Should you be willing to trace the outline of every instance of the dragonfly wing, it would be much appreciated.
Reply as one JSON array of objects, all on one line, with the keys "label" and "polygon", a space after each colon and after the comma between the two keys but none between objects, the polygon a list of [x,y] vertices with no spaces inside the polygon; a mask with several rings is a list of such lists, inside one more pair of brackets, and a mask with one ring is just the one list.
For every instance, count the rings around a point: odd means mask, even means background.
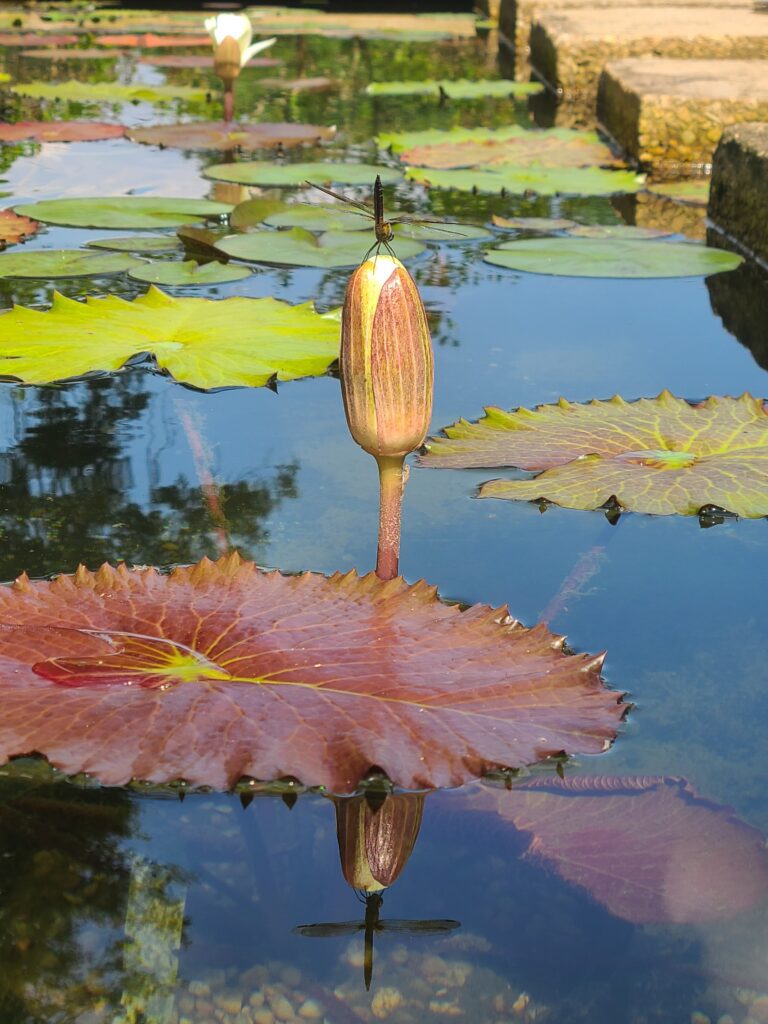
[{"label": "dragonfly wing", "polygon": [[352,935],[364,930],[366,926],[361,922],[353,921],[336,923],[301,925],[292,929],[292,933],[302,935],[306,937],[328,937]]},{"label": "dragonfly wing", "polygon": [[376,931],[406,932],[416,934],[438,933],[451,931],[461,926],[461,922],[449,919],[421,920],[389,919],[378,923]]},{"label": "dragonfly wing", "polygon": [[373,213],[367,205],[359,201],[350,198],[325,187],[309,181],[305,182],[312,187],[339,201],[357,208],[357,210],[364,213],[373,220]]}]

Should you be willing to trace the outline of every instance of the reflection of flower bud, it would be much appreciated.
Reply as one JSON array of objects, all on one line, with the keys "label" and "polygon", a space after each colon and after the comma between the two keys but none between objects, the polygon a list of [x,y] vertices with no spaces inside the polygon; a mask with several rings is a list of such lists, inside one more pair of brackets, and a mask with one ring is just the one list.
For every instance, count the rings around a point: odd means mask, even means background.
[{"label": "reflection of flower bud", "polygon": [[214,69],[217,76],[225,83],[231,83],[237,78],[241,70],[240,55],[240,49],[236,40],[229,35],[214,47]]},{"label": "reflection of flower bud", "polygon": [[350,277],[343,309],[340,372],[345,409],[350,432],[360,446],[374,456],[403,456],[422,445],[431,419],[433,388],[433,359],[431,341],[425,310],[415,283],[400,261],[388,255],[379,254],[358,267]]},{"label": "reflection of flower bud", "polygon": [[424,794],[396,794],[386,796],[381,803],[371,801],[369,797],[333,798],[336,809],[337,833],[342,870],[348,884],[359,891],[374,892],[386,888],[394,882],[408,861],[417,837],[422,819]]}]

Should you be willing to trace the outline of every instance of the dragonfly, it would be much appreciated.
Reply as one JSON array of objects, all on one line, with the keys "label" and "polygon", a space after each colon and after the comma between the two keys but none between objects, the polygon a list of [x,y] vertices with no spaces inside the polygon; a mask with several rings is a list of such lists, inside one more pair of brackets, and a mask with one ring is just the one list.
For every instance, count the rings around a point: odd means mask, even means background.
[{"label": "dragonfly", "polygon": [[[333,198],[353,207],[353,211],[372,220],[376,240],[365,255],[366,260],[375,248],[377,255],[382,245],[393,258],[395,254],[390,244],[394,237],[393,225],[404,223],[421,224],[444,224],[442,220],[425,215],[414,215],[401,213],[389,219],[384,217],[384,192],[380,175],[376,175],[373,187],[373,208],[362,202],[343,195],[321,185],[307,181],[307,184]],[[434,228],[442,233],[453,236],[459,233],[445,228]]]},{"label": "dragonfly", "polygon": [[321,938],[351,935],[362,931],[364,935],[364,979],[366,990],[370,990],[373,974],[373,957],[374,935],[384,932],[389,933],[434,934],[449,932],[461,926],[459,921],[448,919],[424,920],[408,920],[400,919],[380,920],[380,913],[384,898],[381,893],[357,892],[358,899],[365,904],[365,909],[363,921],[302,925],[294,929],[294,933],[309,937]]}]

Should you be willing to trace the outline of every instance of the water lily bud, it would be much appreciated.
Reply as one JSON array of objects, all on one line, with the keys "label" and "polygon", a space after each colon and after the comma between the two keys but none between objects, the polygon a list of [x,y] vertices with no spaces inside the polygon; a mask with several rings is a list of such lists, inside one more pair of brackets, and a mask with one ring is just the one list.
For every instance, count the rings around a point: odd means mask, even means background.
[{"label": "water lily bud", "polygon": [[405,456],[423,443],[431,418],[433,391],[433,354],[427,318],[416,284],[400,261],[388,255],[379,254],[360,265],[350,277],[343,309],[341,339],[340,372],[345,410],[350,432],[357,443],[375,457]]},{"label": "water lily bud", "polygon": [[380,803],[372,802],[366,795],[348,798],[332,798],[336,808],[337,834],[342,869],[346,882],[355,889],[366,892],[377,892],[391,885],[401,873],[411,854],[421,825],[425,794],[388,794]]},{"label": "water lily bud", "polygon": [[219,78],[226,83],[231,83],[239,75],[241,68],[241,53],[237,40],[228,35],[214,47],[214,71]]}]

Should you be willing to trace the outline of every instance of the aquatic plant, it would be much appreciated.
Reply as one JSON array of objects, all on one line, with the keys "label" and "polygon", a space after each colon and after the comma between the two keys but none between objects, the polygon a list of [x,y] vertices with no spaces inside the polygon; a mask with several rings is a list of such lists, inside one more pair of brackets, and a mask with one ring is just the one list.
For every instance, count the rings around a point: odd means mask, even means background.
[{"label": "aquatic plant", "polygon": [[224,84],[224,121],[231,121],[233,116],[234,96],[234,83],[241,70],[253,56],[274,45],[276,37],[252,43],[253,32],[250,20],[246,14],[238,13],[224,12],[205,20],[204,24],[212,40],[215,72]]}]

